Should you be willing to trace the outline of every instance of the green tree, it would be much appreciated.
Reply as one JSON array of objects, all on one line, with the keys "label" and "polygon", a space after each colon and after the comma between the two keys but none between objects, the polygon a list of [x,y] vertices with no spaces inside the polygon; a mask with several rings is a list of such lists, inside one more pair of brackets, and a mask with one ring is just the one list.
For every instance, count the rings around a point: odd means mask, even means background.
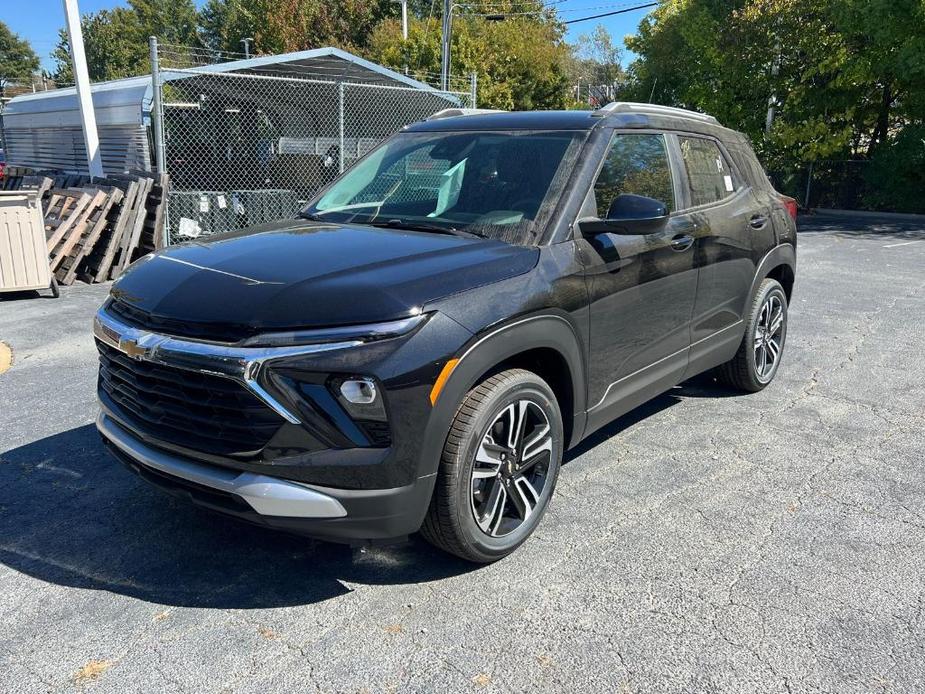
[{"label": "green tree", "polygon": [[[783,161],[809,162],[824,159],[866,156],[889,139],[890,133],[910,123],[921,123],[925,110],[925,3],[917,0],[667,0],[641,22],[638,34],[626,42],[639,56],[630,69],[635,99],[710,111],[723,122],[749,134],[772,166]],[[775,118],[771,133],[764,134],[765,118],[771,98],[775,99]]]},{"label": "green tree", "polygon": [[622,50],[614,41],[612,36],[603,25],[599,24],[590,34],[581,34],[572,50],[573,65],[569,75],[570,79],[580,79],[585,82],[597,84],[618,84],[624,82],[625,74],[622,64]]},{"label": "green tree", "polygon": [[578,86],[581,92],[575,105],[586,107],[587,101],[584,95],[590,93],[599,100],[615,98],[617,91],[623,88],[626,81],[626,74],[622,66],[622,51],[606,28],[599,23],[591,33],[580,35],[575,45],[571,46],[571,50],[566,60],[566,72],[569,84]]},{"label": "green tree", "polygon": [[0,21],[0,98],[4,95],[8,85],[13,82],[28,82],[39,67],[39,60],[28,41],[24,40],[10,30],[6,24]]},{"label": "green tree", "polygon": [[[144,73],[148,65],[148,54],[145,46],[138,43],[141,31],[134,13],[126,8],[116,8],[84,15],[81,19],[89,77],[93,81],[105,81]],[[62,29],[59,33],[59,41],[52,53],[56,66],[53,76],[55,81],[63,84],[73,82],[73,77],[67,32]]]},{"label": "green tree", "polygon": [[[129,0],[128,7],[102,11],[81,16],[81,22],[90,78],[95,82],[142,74],[150,71],[148,36],[156,36],[161,43],[188,46],[198,46],[197,13],[192,0]],[[56,64],[54,75],[56,81],[73,82],[71,70],[67,32],[63,30],[59,33],[59,41],[52,54]]]}]

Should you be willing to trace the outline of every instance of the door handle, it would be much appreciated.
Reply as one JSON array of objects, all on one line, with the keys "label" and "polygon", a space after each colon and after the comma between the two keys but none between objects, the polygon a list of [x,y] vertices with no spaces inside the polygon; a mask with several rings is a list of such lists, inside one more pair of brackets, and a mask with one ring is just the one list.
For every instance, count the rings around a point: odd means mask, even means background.
[{"label": "door handle", "polygon": [[768,218],[764,215],[756,214],[750,218],[749,225],[754,229],[759,230],[764,228],[768,222]]},{"label": "door handle", "polygon": [[689,235],[685,234],[683,235],[676,236],[669,242],[672,249],[679,252],[684,251],[691,247],[695,239]]}]

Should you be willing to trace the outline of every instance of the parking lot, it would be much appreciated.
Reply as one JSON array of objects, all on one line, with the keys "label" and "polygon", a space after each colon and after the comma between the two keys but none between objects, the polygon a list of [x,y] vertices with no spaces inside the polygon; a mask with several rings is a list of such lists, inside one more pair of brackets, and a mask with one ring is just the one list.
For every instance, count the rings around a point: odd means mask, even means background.
[{"label": "parking lot", "polygon": [[605,428],[567,457],[551,508],[534,538],[507,560],[477,568],[442,554],[416,538],[401,546],[360,551],[276,534],[201,511],[151,489],[104,454],[94,428],[96,359],[89,324],[108,286],[74,286],[60,298],[0,298],[0,339],[13,347],[13,366],[0,377],[0,688],[10,692],[294,691],[804,692],[917,692],[925,685],[925,226],[863,218],[813,217],[801,223],[797,280],[784,363],[775,383],[759,395],[734,395],[701,376]]}]

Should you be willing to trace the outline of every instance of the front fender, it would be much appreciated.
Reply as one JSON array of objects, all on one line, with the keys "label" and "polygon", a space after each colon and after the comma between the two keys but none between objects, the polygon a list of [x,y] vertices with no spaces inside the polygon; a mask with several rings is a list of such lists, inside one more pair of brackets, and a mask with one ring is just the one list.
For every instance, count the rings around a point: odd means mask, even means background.
[{"label": "front fender", "polygon": [[[567,318],[557,313],[545,313],[518,318],[490,328],[477,335],[464,346],[455,358],[458,360],[433,406],[433,411],[425,433],[423,451],[442,451],[448,431],[462,401],[468,392],[480,381],[481,377],[503,361],[529,350],[543,348],[555,350],[567,363],[572,389],[573,415],[571,445],[579,441],[584,430],[586,415],[586,375],[583,353],[576,329]],[[436,472],[439,456],[435,456],[431,468],[421,470],[424,475]]]}]

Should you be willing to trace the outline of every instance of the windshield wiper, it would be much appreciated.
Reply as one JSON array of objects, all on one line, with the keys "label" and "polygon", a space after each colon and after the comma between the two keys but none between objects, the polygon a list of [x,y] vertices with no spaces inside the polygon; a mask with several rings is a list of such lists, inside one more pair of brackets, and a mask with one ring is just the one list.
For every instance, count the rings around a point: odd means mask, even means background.
[{"label": "windshield wiper", "polygon": [[410,221],[394,218],[383,221],[375,221],[363,222],[368,225],[383,228],[390,228],[439,233],[471,238],[480,238],[480,235],[466,231],[461,230],[451,226],[445,226],[424,222]]},{"label": "windshield wiper", "polygon": [[312,221],[323,221],[320,214],[302,211],[297,214],[297,218],[305,219]]}]

